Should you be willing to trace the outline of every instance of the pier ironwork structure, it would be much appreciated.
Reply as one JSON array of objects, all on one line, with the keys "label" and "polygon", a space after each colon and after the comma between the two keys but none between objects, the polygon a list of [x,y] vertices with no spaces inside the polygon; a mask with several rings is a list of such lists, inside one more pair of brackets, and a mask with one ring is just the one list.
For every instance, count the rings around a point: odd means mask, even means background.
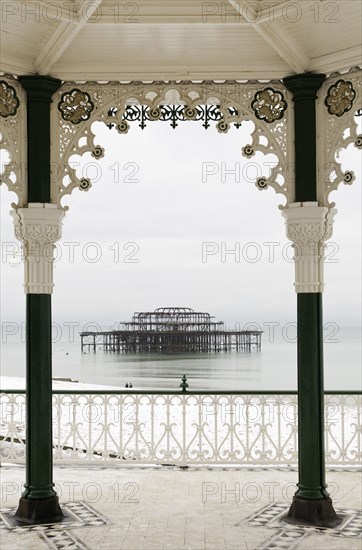
[{"label": "pier ironwork structure", "polygon": [[[254,181],[258,190],[274,189],[282,199],[281,209],[286,225],[287,236],[295,246],[295,278],[298,356],[298,486],[289,514],[292,520],[330,526],[338,523],[325,480],[323,361],[323,339],[324,243],[332,236],[335,205],[330,196],[342,184],[350,185],[356,179],[352,170],[344,169],[339,152],[351,147],[362,148],[361,121],[361,3],[353,0],[336,0],[332,3],[276,1],[266,8],[262,1],[168,2],[152,1],[122,4],[107,1],[52,2],[3,2],[2,25],[3,32],[0,87],[1,149],[6,150],[6,161],[1,168],[1,180],[16,197],[12,209],[16,237],[23,243],[24,289],[26,296],[26,406],[27,410],[26,483],[16,516],[20,521],[32,523],[63,519],[53,481],[52,464],[52,308],[54,243],[61,238],[61,224],[68,208],[62,200],[76,190],[89,191],[92,179],[77,172],[73,157],[91,155],[95,162],[105,155],[105,147],[96,140],[96,122],[125,137],[135,123],[145,129],[156,121],[176,128],[191,121],[224,134],[247,121],[251,131],[234,133],[244,157],[274,155],[273,169],[264,168]],[[256,210],[255,223],[261,223]]]},{"label": "pier ironwork structure", "polygon": [[93,351],[102,350],[107,352],[128,353],[168,353],[238,351],[260,351],[262,331],[254,330],[226,330],[225,323],[221,321],[214,321],[208,312],[195,312],[192,308],[176,307],[168,308],[159,308],[152,312],[135,312],[130,322],[121,322],[119,330],[93,332],[89,331],[80,333],[81,341],[81,351]]}]

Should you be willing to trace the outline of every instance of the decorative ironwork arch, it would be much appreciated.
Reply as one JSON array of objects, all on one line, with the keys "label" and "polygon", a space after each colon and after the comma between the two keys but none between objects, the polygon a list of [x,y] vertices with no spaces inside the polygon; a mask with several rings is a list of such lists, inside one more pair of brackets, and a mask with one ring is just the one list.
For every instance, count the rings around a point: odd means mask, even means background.
[{"label": "decorative ironwork arch", "polygon": [[52,142],[53,171],[52,176],[52,201],[60,206],[64,196],[71,194],[74,189],[87,190],[92,186],[88,178],[79,178],[69,161],[72,156],[90,153],[96,160],[104,156],[104,148],[95,142],[95,135],[92,130],[92,124],[98,120],[121,134],[127,133],[132,122],[138,121],[143,129],[151,121],[169,121],[174,129],[180,121],[201,120],[207,129],[214,120],[219,133],[226,133],[232,124],[239,128],[243,121],[252,121],[254,125],[250,143],[243,144],[242,154],[249,159],[258,151],[264,154],[274,154],[278,159],[269,176],[260,178],[255,183],[260,190],[270,187],[284,196],[287,204],[294,201],[294,178],[287,172],[294,160],[293,140],[288,134],[293,128],[293,110],[289,93],[279,81],[267,84],[256,81],[241,83],[229,81],[224,83],[206,82],[199,83],[185,82],[156,82],[149,84],[135,82],[126,84],[89,82],[83,84],[65,83],[57,93],[53,103],[52,126],[55,132]]},{"label": "decorative ironwork arch", "polygon": [[[72,155],[90,152],[95,159],[102,158],[105,149],[94,143],[95,136],[90,127],[98,119],[114,128],[116,120],[122,127],[117,129],[121,133],[127,133],[130,123],[138,121],[143,128],[146,122],[142,116],[151,122],[155,120],[169,121],[174,128],[182,120],[202,120],[204,127],[209,128],[214,120],[218,131],[224,133],[234,124],[238,127],[245,120],[252,120],[255,126],[251,136],[251,142],[242,148],[243,155],[250,159],[258,150],[264,154],[273,153],[278,157],[278,162],[269,177],[260,177],[256,183],[260,190],[270,187],[286,197],[287,204],[293,201],[294,189],[293,172],[293,151],[291,146],[292,118],[292,103],[285,88],[279,82],[266,85],[257,81],[242,83],[232,81],[219,84],[212,82],[197,84],[190,82],[171,83],[157,82],[150,84],[138,83],[87,83],[81,84],[67,83],[62,86],[53,103],[52,124],[52,201],[59,205],[63,197],[77,188],[87,191],[91,182],[85,178],[78,179],[68,160]],[[318,199],[320,204],[334,207],[328,196],[342,183],[351,184],[355,178],[353,171],[343,171],[336,157],[337,151],[353,143],[358,148],[362,148],[362,137],[358,132],[357,118],[362,116],[361,100],[362,96],[361,69],[356,68],[343,75],[339,73],[332,74],[323,85],[318,100]],[[27,205],[26,166],[26,100],[24,90],[16,78],[5,74],[0,81],[0,116],[1,120],[0,149],[7,151],[10,161],[2,166],[1,183],[5,183],[9,189],[17,195],[18,203],[11,205],[15,208]]]}]

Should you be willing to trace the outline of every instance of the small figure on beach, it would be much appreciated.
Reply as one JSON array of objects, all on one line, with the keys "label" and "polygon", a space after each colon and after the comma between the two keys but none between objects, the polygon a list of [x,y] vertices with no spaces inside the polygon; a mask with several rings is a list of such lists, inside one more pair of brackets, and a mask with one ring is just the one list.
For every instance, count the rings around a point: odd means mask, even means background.
[{"label": "small figure on beach", "polygon": [[125,388],[128,388],[129,386],[127,382],[125,385]]}]

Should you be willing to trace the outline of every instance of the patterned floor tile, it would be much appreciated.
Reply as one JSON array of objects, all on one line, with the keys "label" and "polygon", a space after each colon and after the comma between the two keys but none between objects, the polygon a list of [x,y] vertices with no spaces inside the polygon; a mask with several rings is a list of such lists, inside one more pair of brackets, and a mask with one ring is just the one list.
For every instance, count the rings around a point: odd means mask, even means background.
[{"label": "patterned floor tile", "polygon": [[267,505],[263,508],[257,511],[253,514],[240,522],[239,525],[248,524],[256,527],[269,526],[270,523],[280,518],[285,514],[289,507],[284,504],[286,503],[274,503]]},{"label": "patterned floor tile", "polygon": [[63,529],[56,532],[47,530],[38,534],[47,544],[49,548],[56,550],[87,550],[88,547],[74,535],[68,531]]},{"label": "patterned floor tile", "polygon": [[291,550],[297,548],[301,541],[310,536],[308,532],[307,534],[303,529],[289,529],[287,530],[281,530],[270,538],[264,543],[258,547],[258,550],[272,550],[270,549]]},{"label": "patterned floor tile", "polygon": [[47,543],[49,548],[56,550],[86,550],[88,547],[73,534],[69,530],[82,527],[99,527],[110,523],[106,518],[86,502],[80,501],[62,504],[62,510],[65,517],[62,522],[37,525],[20,524],[14,517],[16,508],[8,508],[3,510],[0,514],[0,529],[4,529],[18,535],[25,534],[30,532],[36,534]]},{"label": "patterned floor tile", "polygon": [[343,521],[337,528],[318,527],[303,525],[298,525],[287,524],[283,521],[283,517],[288,512],[289,506],[284,503],[272,503],[251,515],[236,525],[246,525],[256,527],[266,527],[279,530],[274,534],[257,549],[286,549],[291,550],[298,547],[301,541],[313,534],[328,534],[329,536],[351,538],[349,537],[362,538],[362,511],[353,509],[336,509],[337,514],[344,517]]}]

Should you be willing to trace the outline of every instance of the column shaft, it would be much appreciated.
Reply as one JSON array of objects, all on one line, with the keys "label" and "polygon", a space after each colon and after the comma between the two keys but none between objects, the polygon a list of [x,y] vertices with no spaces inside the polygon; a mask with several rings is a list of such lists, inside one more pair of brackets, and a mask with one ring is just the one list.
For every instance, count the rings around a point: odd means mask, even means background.
[{"label": "column shaft", "polygon": [[324,445],[324,418],[323,403],[324,399],[323,384],[323,333],[322,310],[322,293],[298,293],[297,298],[298,354],[298,381],[299,403],[298,411],[299,421],[299,431],[298,435],[299,447],[299,479],[297,495],[304,498],[323,498],[329,495],[325,490]]},{"label": "column shaft", "polygon": [[52,384],[51,361],[51,294],[26,294],[26,325],[27,329],[26,348],[27,369],[26,378],[27,393],[26,397],[27,417],[26,450],[26,462],[27,468],[25,490],[22,496],[33,499],[37,498],[41,499],[51,497],[55,495],[52,478],[52,442],[52,416]]},{"label": "column shaft", "polygon": [[[26,479],[25,488],[16,513],[17,519],[29,523],[37,523],[45,521],[60,519],[62,515],[56,494],[53,488],[52,467],[52,391],[51,290],[29,290],[26,280],[26,398],[27,418],[26,441]],[[45,76],[24,76],[19,79],[27,93],[28,191],[28,203],[50,203],[51,196],[50,145],[50,106],[52,96],[61,85],[61,81]],[[29,251],[26,244],[24,250]]]},{"label": "column shaft", "polygon": [[[299,453],[299,479],[298,488],[288,515],[290,521],[306,521],[315,525],[335,525],[338,520],[327,492],[325,481],[324,426],[323,348],[322,299],[322,292],[313,292],[300,281],[296,281],[297,300],[298,348],[298,431]],[[303,213],[310,214],[311,209],[324,210],[316,202],[317,197],[316,126],[316,105],[317,93],[325,79],[325,75],[306,73],[285,78],[284,83],[293,94],[295,118],[295,204],[289,206],[285,217],[292,216],[291,207],[297,208],[301,215],[300,221],[303,227]],[[312,253],[315,260],[321,268],[317,270],[318,276],[312,287],[323,289],[322,273],[323,269],[323,253],[315,242],[316,248]],[[305,226],[304,248],[309,243],[308,226]],[[296,261],[306,262],[307,258],[296,251]]]}]

